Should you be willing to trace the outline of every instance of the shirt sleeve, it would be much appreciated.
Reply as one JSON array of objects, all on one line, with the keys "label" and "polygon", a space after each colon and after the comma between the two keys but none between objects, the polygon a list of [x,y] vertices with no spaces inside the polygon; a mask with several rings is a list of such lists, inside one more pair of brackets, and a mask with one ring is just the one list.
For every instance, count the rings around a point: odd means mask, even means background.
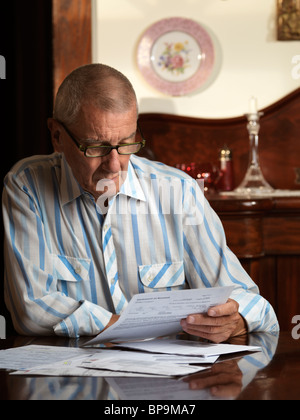
[{"label": "shirt sleeve", "polygon": [[5,179],[3,194],[3,215],[5,235],[5,300],[12,317],[15,329],[22,335],[55,335],[74,337],[96,335],[102,331],[111,319],[112,313],[103,308],[85,300],[77,301],[69,297],[65,293],[58,291],[56,278],[53,274],[53,259],[45,235],[46,224],[41,210],[37,192],[31,189],[22,177],[16,177],[14,173],[9,173]]},{"label": "shirt sleeve", "polygon": [[239,312],[243,316],[247,323],[249,332],[277,332],[279,327],[276,315],[272,307],[268,301],[259,294],[259,289],[244,269],[238,259],[227,246],[224,230],[220,220],[205,198],[200,188],[195,184],[187,183],[184,196],[184,206],[186,210],[183,222],[183,231],[185,269],[187,275],[187,279],[191,288],[204,287],[211,287],[234,286],[234,290],[231,297],[239,303]]}]

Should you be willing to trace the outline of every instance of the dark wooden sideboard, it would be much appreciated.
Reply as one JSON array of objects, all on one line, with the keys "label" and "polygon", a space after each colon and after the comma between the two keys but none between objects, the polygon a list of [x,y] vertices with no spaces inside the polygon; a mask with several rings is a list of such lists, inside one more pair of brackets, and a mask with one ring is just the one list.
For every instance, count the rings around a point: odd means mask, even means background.
[{"label": "dark wooden sideboard", "polygon": [[244,267],[259,287],[261,294],[268,299],[276,311],[282,330],[290,330],[293,326],[291,322],[293,316],[300,313],[300,197],[251,199],[235,199],[228,197],[213,196],[208,199],[212,206],[221,218],[226,233],[228,245],[239,258]]},{"label": "dark wooden sideboard", "polygon": [[[262,295],[267,298],[275,308],[282,330],[289,330],[293,329],[292,318],[296,315],[300,315],[300,197],[287,197],[244,199],[210,193],[207,198],[222,220],[226,234],[228,245],[237,255],[245,268],[259,287]],[[249,154],[249,139],[246,127],[247,121],[245,116],[226,119],[200,119],[164,114],[140,114],[140,124],[147,141],[147,148],[144,152],[146,156],[174,166],[180,163],[209,163],[218,164],[218,152],[226,143],[233,152],[233,163],[236,185],[240,184],[247,169]],[[264,115],[261,120],[259,151],[261,165],[265,178],[275,189],[300,191],[300,88],[264,110]]]}]

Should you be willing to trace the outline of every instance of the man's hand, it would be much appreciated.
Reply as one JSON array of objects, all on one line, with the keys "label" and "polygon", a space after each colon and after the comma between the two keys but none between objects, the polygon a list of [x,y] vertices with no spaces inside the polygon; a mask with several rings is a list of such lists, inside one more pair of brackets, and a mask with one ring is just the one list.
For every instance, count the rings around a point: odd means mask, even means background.
[{"label": "man's hand", "polygon": [[220,343],[225,341],[232,337],[242,335],[247,333],[247,326],[245,320],[238,312],[239,306],[237,302],[231,299],[229,299],[226,304],[220,305],[209,309],[207,314],[198,314],[190,315],[181,321],[181,326],[186,333],[206,339],[216,343]]},{"label": "man's hand", "polygon": [[[102,332],[97,335],[99,336],[106,330],[115,323],[117,322],[120,317],[120,315],[117,315],[113,314],[109,322],[103,331],[100,331]],[[105,346],[109,348],[109,347],[113,347],[113,344],[111,343],[106,343]]]},{"label": "man's hand", "polygon": [[120,317],[120,315],[117,315],[113,314],[109,322],[105,328],[102,332],[106,330],[115,323],[117,322]]}]

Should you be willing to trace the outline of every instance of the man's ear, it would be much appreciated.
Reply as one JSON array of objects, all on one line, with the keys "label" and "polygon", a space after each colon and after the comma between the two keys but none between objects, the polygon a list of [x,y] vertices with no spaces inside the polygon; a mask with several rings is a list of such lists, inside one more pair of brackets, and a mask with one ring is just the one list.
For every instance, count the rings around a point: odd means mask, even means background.
[{"label": "man's ear", "polygon": [[61,134],[62,132],[61,125],[56,120],[52,118],[48,118],[47,123],[49,131],[50,129],[52,144],[55,152],[62,152]]}]

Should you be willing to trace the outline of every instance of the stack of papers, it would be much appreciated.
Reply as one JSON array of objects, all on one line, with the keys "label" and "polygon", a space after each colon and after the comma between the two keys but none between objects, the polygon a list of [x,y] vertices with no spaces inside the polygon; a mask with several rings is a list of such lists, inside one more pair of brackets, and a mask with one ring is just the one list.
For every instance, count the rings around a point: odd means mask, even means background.
[{"label": "stack of papers", "polygon": [[144,342],[131,343],[122,345],[126,350],[117,348],[111,349],[87,349],[33,345],[0,351],[0,369],[17,370],[11,375],[58,376],[72,376],[125,377],[129,376],[142,377],[173,377],[190,375],[206,369],[216,362],[220,354],[225,354],[248,351],[260,351],[260,347],[209,344],[187,341],[162,339]]},{"label": "stack of papers", "polygon": [[[135,295],[121,316],[119,321],[95,338],[86,342],[84,348],[57,347],[33,345],[0,351],[0,369],[14,370],[13,375],[76,376],[95,376],[108,377],[112,376],[159,377],[174,377],[190,375],[208,368],[217,361],[220,355],[249,351],[261,351],[260,347],[238,346],[223,344],[215,344],[191,341],[163,339],[156,339],[162,336],[171,335],[181,331],[180,321],[188,315],[207,312],[210,307],[226,303],[232,291],[232,287],[189,290]],[[86,347],[105,342],[121,343],[112,348],[103,348]]]},{"label": "stack of papers", "polygon": [[125,351],[117,349],[88,349],[31,345],[30,345],[22,347],[0,351],[0,369],[15,370],[11,375],[58,376],[98,376],[102,377],[119,376],[157,376],[161,377],[170,376],[180,376],[187,375],[198,372],[206,368],[201,366],[193,366],[188,363],[192,362],[201,364],[214,363],[218,358],[200,357],[178,360],[178,357],[169,361],[167,355],[129,351]]}]

